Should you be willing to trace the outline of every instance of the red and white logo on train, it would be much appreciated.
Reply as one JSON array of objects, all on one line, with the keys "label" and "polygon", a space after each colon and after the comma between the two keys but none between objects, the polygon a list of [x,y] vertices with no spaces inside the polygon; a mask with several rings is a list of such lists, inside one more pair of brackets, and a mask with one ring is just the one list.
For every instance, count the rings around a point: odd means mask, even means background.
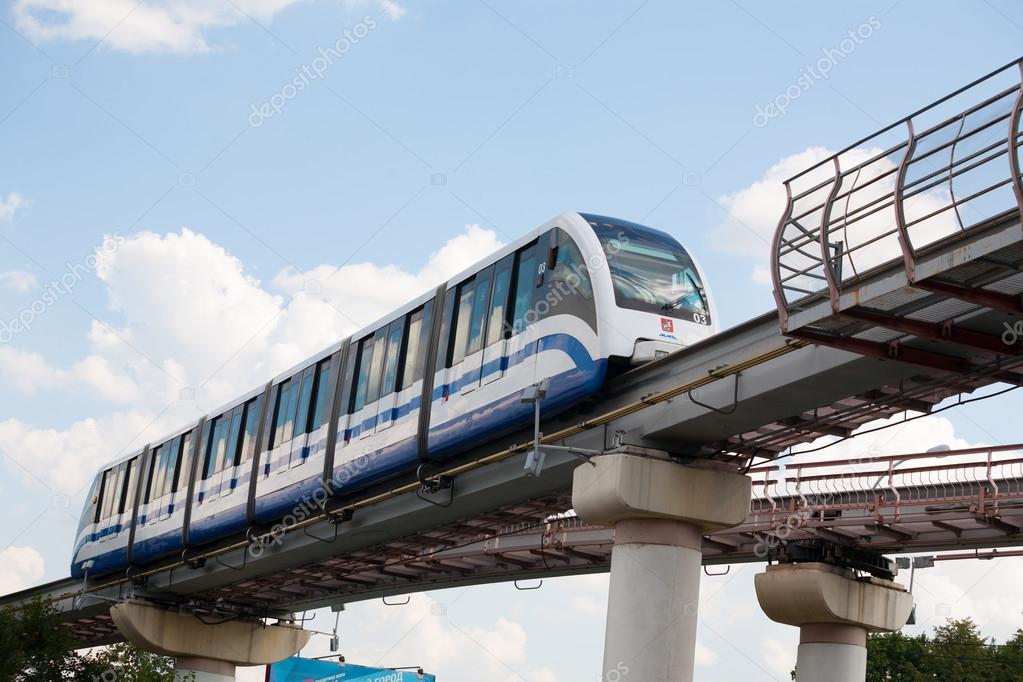
[{"label": "red and white logo on train", "polygon": [[667,318],[661,317],[661,328],[662,332],[674,333],[674,324],[672,318]]}]

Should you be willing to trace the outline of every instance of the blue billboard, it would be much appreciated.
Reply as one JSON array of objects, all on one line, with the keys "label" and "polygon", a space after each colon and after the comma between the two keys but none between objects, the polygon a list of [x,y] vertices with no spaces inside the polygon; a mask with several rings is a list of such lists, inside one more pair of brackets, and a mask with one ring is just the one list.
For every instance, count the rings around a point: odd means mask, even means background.
[{"label": "blue billboard", "polygon": [[294,657],[270,666],[267,682],[435,682],[435,676],[411,671],[398,671],[389,669],[373,668],[345,663]]}]

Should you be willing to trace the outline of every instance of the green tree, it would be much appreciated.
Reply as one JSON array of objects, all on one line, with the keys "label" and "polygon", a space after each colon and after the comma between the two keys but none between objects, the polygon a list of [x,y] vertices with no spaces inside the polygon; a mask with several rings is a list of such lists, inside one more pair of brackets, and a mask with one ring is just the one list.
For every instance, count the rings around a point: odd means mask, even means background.
[{"label": "green tree", "polygon": [[1017,630],[1013,637],[1008,640],[1004,645],[996,649],[993,656],[995,670],[1002,676],[998,679],[1010,680],[1014,682],[1023,682],[1023,630]]},{"label": "green tree", "polygon": [[171,682],[175,680],[173,659],[145,652],[131,645],[122,643],[107,648],[86,659],[87,676],[83,679],[101,682],[119,682],[123,681],[142,682]]},{"label": "green tree", "polygon": [[74,652],[76,641],[72,632],[59,621],[58,615],[52,608],[40,601],[33,601],[19,611],[8,610],[0,611],[0,680],[16,682],[50,682],[75,678],[67,675],[80,675],[83,669],[82,659]]},{"label": "green tree", "polygon": [[929,644],[926,634],[913,637],[909,637],[900,632],[896,632],[870,635],[868,639],[867,682],[916,682],[920,680],[927,679],[922,672],[924,660],[928,654]]},{"label": "green tree", "polygon": [[970,618],[959,620],[949,619],[944,625],[936,627],[931,642],[930,650],[925,661],[924,672],[931,674],[928,679],[951,680],[958,682],[995,682],[1003,679],[994,675],[993,649],[989,647],[990,641],[982,635],[978,627]]},{"label": "green tree", "polygon": [[1001,646],[984,636],[972,619],[950,620],[943,625],[936,627],[932,636],[922,635],[908,637],[899,632],[871,635],[868,640],[867,682],[1023,682],[1023,630],[1017,631],[1013,638]]},{"label": "green tree", "polygon": [[17,610],[11,609],[0,610],[0,682],[174,682],[173,659],[148,653],[127,644],[118,644],[87,655],[81,655],[75,651],[80,645],[73,633],[60,619],[59,614],[50,606],[40,601],[34,601]]}]

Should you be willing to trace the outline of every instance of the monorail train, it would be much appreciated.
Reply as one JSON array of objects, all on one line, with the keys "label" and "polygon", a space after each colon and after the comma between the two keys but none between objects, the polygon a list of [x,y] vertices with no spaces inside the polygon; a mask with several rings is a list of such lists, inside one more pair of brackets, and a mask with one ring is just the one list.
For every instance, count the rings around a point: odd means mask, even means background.
[{"label": "monorail train", "polygon": [[274,524],[301,503],[327,491],[342,498],[392,477],[414,473],[421,464],[445,461],[531,423],[533,407],[520,401],[522,390],[546,377],[551,379],[541,409],[551,416],[600,391],[608,375],[700,341],[716,332],[716,311],[700,268],[678,241],[666,233],[626,221],[579,213],[563,213],[438,287],[206,417],[101,470],[91,486],[75,542],[70,574],[78,578],[125,570]]}]

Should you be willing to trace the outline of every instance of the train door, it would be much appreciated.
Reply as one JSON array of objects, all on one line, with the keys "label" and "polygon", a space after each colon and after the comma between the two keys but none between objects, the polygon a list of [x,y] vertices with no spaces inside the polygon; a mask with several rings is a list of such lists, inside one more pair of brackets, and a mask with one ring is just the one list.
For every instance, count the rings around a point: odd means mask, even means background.
[{"label": "train door", "polygon": [[511,336],[511,329],[507,322],[507,310],[512,281],[515,254],[508,254],[495,265],[492,291],[486,328],[481,373],[481,384],[486,385],[502,377],[505,373],[508,353],[508,343]]},{"label": "train door", "polygon": [[113,535],[113,527],[116,521],[116,509],[123,482],[125,464],[121,463],[105,472],[101,488],[100,510],[95,530],[100,542],[108,542]]},{"label": "train door", "polygon": [[228,455],[228,444],[231,422],[231,411],[209,421],[204,429],[203,441],[204,445],[204,455],[201,464],[201,473],[196,485],[197,495],[195,503],[196,510],[204,504],[208,504],[221,496],[221,487],[226,459]]},{"label": "train door", "polygon": [[146,483],[140,503],[138,522],[140,526],[145,527],[159,520],[160,512],[163,467],[166,452],[170,451],[170,442],[151,449],[148,470],[146,476]]},{"label": "train door", "polygon": [[313,390],[316,377],[316,365],[311,365],[291,380],[296,383],[297,401],[295,412],[291,419],[294,425],[290,442],[290,451],[286,459],[282,459],[281,470],[293,468],[302,464],[308,456],[309,435],[308,430],[308,424],[310,405],[313,395]]},{"label": "train door", "polygon": [[377,406],[380,396],[381,377],[387,339],[386,327],[365,338],[359,344],[356,365],[356,384],[351,406],[350,428],[351,440],[363,439],[375,433],[377,422]]},{"label": "train door", "polygon": [[517,377],[515,385],[522,388],[534,382],[536,370],[539,330],[536,323],[540,316],[537,309],[536,293],[544,275],[546,262],[542,256],[537,241],[517,251],[516,257],[513,284],[513,294],[509,321],[511,336],[508,345],[508,373]]},{"label": "train door", "polygon": [[377,430],[387,429],[394,423],[396,415],[397,397],[396,385],[405,329],[405,317],[403,316],[391,322],[386,331],[386,347],[382,369],[383,373],[380,390],[381,396],[375,410],[377,421]]},{"label": "train door", "polygon": [[[177,437],[155,449],[153,453],[152,465],[145,496],[145,525],[158,522],[170,517],[180,502],[177,498],[184,496],[184,490],[178,492],[177,479],[180,466],[179,461],[183,441],[187,449],[191,444],[191,432]],[[181,487],[187,489],[187,484]],[[143,514],[140,509],[140,519]]]},{"label": "train door", "polygon": [[271,472],[278,474],[290,468],[291,452],[291,442],[294,434],[295,416],[300,396],[301,373],[282,382],[274,388],[272,393],[273,407],[269,424],[270,432],[267,450],[264,454],[263,477],[268,476]]},{"label": "train door", "polygon": [[[463,355],[458,372],[459,392],[463,394],[473,391],[480,386],[485,353],[484,346],[487,316],[494,276],[494,266],[490,266],[475,276],[471,281],[467,299],[464,295],[460,297],[457,322],[456,349]],[[457,363],[453,362],[452,366],[456,367]]]},{"label": "train door", "polygon": [[111,472],[113,476],[113,485],[109,488],[110,495],[104,502],[104,515],[107,519],[107,523],[101,529],[101,541],[109,541],[122,535],[127,536],[129,532],[135,497],[135,490],[138,484],[140,456],[131,459],[116,466]]}]

